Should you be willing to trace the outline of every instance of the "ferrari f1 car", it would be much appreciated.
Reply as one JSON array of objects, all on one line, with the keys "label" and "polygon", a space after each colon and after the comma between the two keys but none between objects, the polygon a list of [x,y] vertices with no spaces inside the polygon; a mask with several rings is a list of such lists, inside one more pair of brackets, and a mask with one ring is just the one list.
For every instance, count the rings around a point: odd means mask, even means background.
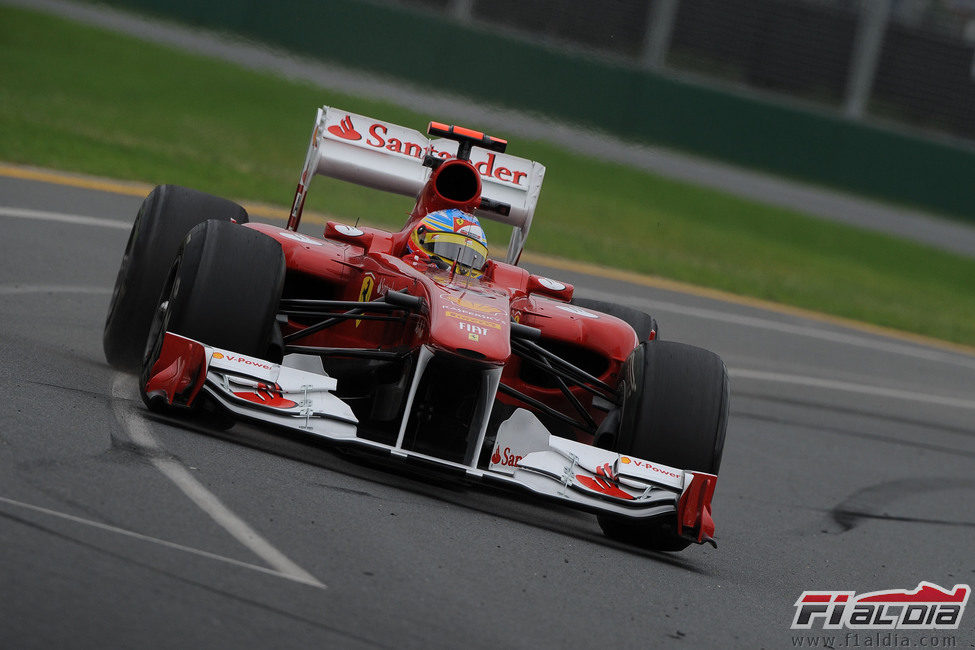
[{"label": "ferrari f1 car", "polygon": [[[658,550],[680,550],[693,542],[715,544],[711,507],[725,436],[729,397],[727,372],[720,358],[704,349],[658,339],[656,321],[648,314],[623,306],[574,296],[571,284],[532,274],[518,265],[546,171],[540,164],[504,153],[508,142],[462,127],[431,122],[426,133],[328,107],[319,110],[287,226],[249,223],[245,209],[230,201],[178,186],[157,186],[144,201],[126,246],[104,330],[104,350],[112,366],[141,372],[141,394],[149,408],[190,415],[203,410],[374,451],[397,461],[427,465],[458,473],[460,478],[522,489],[595,514],[603,531],[612,538]],[[399,233],[329,221],[321,238],[297,232],[308,187],[316,173],[416,198],[415,206]],[[480,219],[496,220],[513,228],[504,260],[490,259]]]}]

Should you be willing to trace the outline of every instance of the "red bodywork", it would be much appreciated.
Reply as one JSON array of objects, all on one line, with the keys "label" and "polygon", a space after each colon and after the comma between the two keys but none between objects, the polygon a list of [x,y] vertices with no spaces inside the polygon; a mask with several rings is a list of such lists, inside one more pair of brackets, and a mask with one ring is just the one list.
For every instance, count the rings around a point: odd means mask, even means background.
[{"label": "red bodywork", "polygon": [[[341,144],[361,139],[350,115],[328,117],[320,110],[287,228],[255,223],[242,224],[279,242],[287,269],[265,355],[220,348],[164,330],[143,370],[143,399],[148,403],[193,408],[197,396],[235,416],[388,454],[392,457],[464,471],[464,476],[522,488],[551,499],[616,518],[675,518],[677,537],[714,545],[711,503],[717,476],[617,454],[611,448],[633,390],[633,353],[641,344],[632,326],[621,319],[572,304],[573,286],[535,275],[517,266],[540,190],[545,167],[509,156],[493,181],[489,172],[506,142],[462,127],[431,123],[427,133],[458,141],[456,158],[427,141],[426,155],[376,153],[376,144]],[[328,222],[320,238],[297,233],[308,180],[314,172],[416,197],[416,204],[399,233]],[[462,232],[474,213],[513,226],[506,262],[489,260],[476,272],[448,265],[454,254],[431,256],[410,247],[414,228],[428,213],[455,208],[454,235]],[[377,121],[368,131],[397,129],[404,142],[421,134]],[[281,361],[292,354],[318,356],[321,366],[302,371],[299,367],[316,359],[294,358],[294,366]],[[491,152],[487,161],[469,162],[473,145]],[[505,176],[528,178],[524,188],[503,187]],[[169,323],[169,301],[156,309]],[[274,290],[278,289],[280,262],[275,258]]]},{"label": "red bodywork", "polygon": [[[404,323],[353,319],[293,341],[297,345],[378,349],[403,352],[425,345],[488,366],[504,366],[501,382],[564,413],[574,408],[559,388],[526,381],[519,356],[511,354],[510,321],[541,329],[540,345],[575,351],[574,358],[586,360],[585,369],[610,386],[619,385],[621,366],[639,342],[632,328],[622,320],[569,305],[573,291],[572,285],[544,280],[519,267],[489,259],[480,277],[468,277],[438,268],[405,252],[413,225],[430,212],[453,207],[470,213],[480,204],[480,176],[468,161],[452,158],[435,169],[424,187],[404,228],[395,233],[367,227],[351,229],[329,221],[320,240],[266,224],[246,224],[276,239],[282,246],[288,271],[285,296],[293,286],[316,287],[319,295],[304,294],[292,296],[367,302],[382,296],[389,291],[402,291],[424,298],[428,309],[410,316]],[[458,199],[445,196],[443,178],[466,176],[473,191]],[[572,393],[584,406],[591,406],[592,394],[575,386]],[[290,321],[281,328],[285,336],[299,332],[306,324]],[[523,405],[499,393],[498,399],[512,405]],[[604,414],[596,409],[592,414],[598,423]],[[580,442],[591,442],[591,437],[580,433]]]}]

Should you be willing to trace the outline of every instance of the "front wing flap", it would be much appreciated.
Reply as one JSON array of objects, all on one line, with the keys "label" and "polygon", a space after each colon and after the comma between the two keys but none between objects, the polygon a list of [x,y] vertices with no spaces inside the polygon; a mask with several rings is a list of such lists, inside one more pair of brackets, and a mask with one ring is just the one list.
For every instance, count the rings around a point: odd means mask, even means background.
[{"label": "front wing flap", "polygon": [[336,388],[336,380],[326,375],[308,372],[205,345],[167,331],[159,356],[150,370],[143,391],[146,402],[162,398],[171,406],[192,408],[199,393],[204,392],[235,416],[282,426],[333,439],[355,439],[357,420],[349,406],[330,392]]},{"label": "front wing flap", "polygon": [[714,525],[711,515],[711,502],[717,478],[714,474],[683,470],[553,436],[531,412],[520,408],[500,426],[487,470],[477,467],[477,453],[471,465],[463,465],[357,436],[357,420],[349,406],[330,392],[336,389],[337,380],[324,374],[309,372],[205,345],[167,331],[158,357],[146,374],[142,391],[147,404],[159,399],[171,406],[192,408],[202,391],[238,418],[263,422],[332,440],[384,451],[398,458],[417,459],[463,470],[469,477],[526,489],[581,509],[639,519],[677,515],[677,533],[698,543],[713,543]]}]

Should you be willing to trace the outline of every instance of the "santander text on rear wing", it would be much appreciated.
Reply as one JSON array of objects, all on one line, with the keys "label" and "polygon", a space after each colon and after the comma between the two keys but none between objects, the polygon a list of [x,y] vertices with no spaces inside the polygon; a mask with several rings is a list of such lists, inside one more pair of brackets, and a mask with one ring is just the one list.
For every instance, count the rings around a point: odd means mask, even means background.
[{"label": "santander text on rear wing", "polygon": [[[429,139],[419,131],[327,106],[318,110],[311,140],[291,210],[288,226],[292,231],[297,229],[310,181],[316,173],[382,190],[415,197],[421,192],[432,170],[422,164],[426,155],[444,158],[455,157],[459,142],[446,138]],[[510,263],[517,263],[529,231],[545,172],[545,167],[537,162],[473,146],[469,160],[481,175],[484,206],[475,211],[477,215],[513,226],[506,259]]]}]

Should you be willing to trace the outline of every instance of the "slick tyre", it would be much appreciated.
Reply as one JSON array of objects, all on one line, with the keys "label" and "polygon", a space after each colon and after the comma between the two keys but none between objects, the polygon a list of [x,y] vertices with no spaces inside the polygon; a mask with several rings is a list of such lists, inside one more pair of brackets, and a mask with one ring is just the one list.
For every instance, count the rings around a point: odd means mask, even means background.
[{"label": "slick tyre", "polygon": [[[687,470],[694,470],[717,474],[725,441],[729,404],[729,383],[726,368],[720,357],[710,351],[677,342],[655,341],[641,344],[631,355],[624,370],[624,389],[621,422],[615,446],[616,452]],[[679,551],[691,543],[677,535],[673,516],[641,522],[600,514],[597,518],[603,531],[613,539],[660,551]]]},{"label": "slick tyre", "polygon": [[[274,337],[275,321],[285,276],[285,262],[280,243],[257,231],[231,223],[212,220],[198,225],[188,233],[176,257],[157,304],[144,353],[140,386],[144,388],[149,379],[150,371],[160,352],[165,332],[169,331],[209,345],[253,357],[267,358]],[[160,411],[166,408],[157,401],[150,401],[142,389],[142,397],[150,409]]]},{"label": "slick tyre", "polygon": [[656,320],[648,314],[639,310],[629,307],[593,299],[581,298],[572,298],[571,304],[613,316],[629,324],[635,331],[640,342],[651,340],[651,335],[656,339],[659,333]]},{"label": "slick tyre", "polygon": [[132,227],[118,273],[104,329],[103,346],[108,363],[119,370],[137,371],[141,363],[154,310],[174,259],[185,236],[193,227],[210,219],[228,222],[247,223],[248,216],[244,208],[228,200],[183,187],[172,185],[162,185],[155,188],[143,202]]},{"label": "slick tyre", "polygon": [[209,220],[195,227],[187,234],[174,263],[164,291],[160,297],[151,331],[154,340],[167,330],[208,345],[255,357],[265,358],[268,353],[285,274],[285,263],[280,244],[263,233],[231,223]]}]

